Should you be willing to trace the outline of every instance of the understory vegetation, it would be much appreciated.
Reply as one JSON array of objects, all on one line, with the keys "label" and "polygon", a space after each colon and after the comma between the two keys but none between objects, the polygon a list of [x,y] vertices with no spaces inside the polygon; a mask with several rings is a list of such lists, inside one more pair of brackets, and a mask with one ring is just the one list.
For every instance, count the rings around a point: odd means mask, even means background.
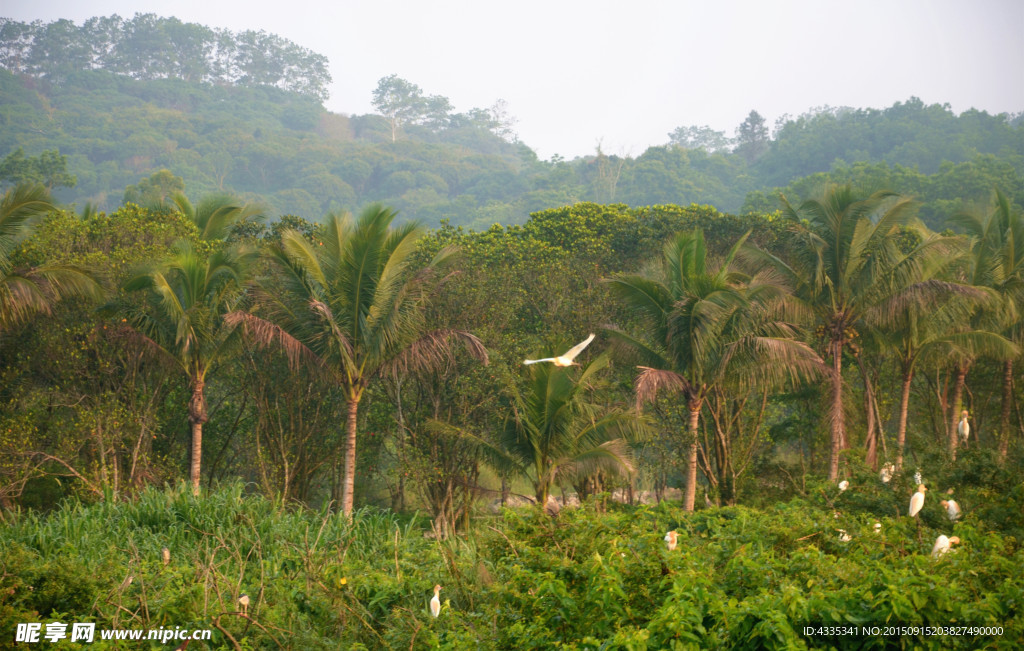
[{"label": "understory vegetation", "polygon": [[[868,471],[855,475],[842,493],[832,483],[810,482],[788,502],[682,511],[677,504],[626,506],[599,495],[552,518],[535,508],[507,509],[475,518],[470,531],[445,539],[434,538],[427,517],[366,508],[356,511],[351,522],[327,510],[308,510],[266,500],[236,483],[196,499],[187,488],[148,489],[131,502],[67,503],[52,513],[7,513],[0,534],[0,630],[28,621],[95,621],[98,628],[214,628],[213,649],[348,648],[687,649],[915,648],[936,649],[1014,648],[1024,636],[1024,547],[1024,485],[989,454],[971,452],[953,466],[924,464],[925,481],[944,496],[950,488],[965,512],[960,522],[950,523],[936,498],[929,497],[917,523],[905,514],[913,479],[898,473],[888,485]],[[999,636],[860,635],[860,626],[993,626],[1003,628]],[[937,534],[958,535],[962,545],[937,559],[929,554]],[[804,626],[858,627],[856,636],[806,635]],[[440,617],[433,619],[427,608],[434,584],[442,585]],[[667,529],[679,532],[679,547],[670,553],[662,540]],[[246,617],[237,600],[242,593],[251,596]],[[170,563],[161,563],[161,548],[170,550]]]}]

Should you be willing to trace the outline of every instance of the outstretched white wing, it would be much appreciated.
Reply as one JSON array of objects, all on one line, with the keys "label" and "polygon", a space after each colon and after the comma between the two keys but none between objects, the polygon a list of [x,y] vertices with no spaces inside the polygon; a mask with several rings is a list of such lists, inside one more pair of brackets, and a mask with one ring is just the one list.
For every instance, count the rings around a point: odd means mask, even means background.
[{"label": "outstretched white wing", "polygon": [[533,360],[524,360],[524,364],[527,365],[534,364],[542,362],[552,362],[556,361],[556,358],[543,358],[545,359]]},{"label": "outstretched white wing", "polygon": [[588,338],[572,348],[561,357],[571,361],[580,353],[592,342],[596,335],[591,333]]}]

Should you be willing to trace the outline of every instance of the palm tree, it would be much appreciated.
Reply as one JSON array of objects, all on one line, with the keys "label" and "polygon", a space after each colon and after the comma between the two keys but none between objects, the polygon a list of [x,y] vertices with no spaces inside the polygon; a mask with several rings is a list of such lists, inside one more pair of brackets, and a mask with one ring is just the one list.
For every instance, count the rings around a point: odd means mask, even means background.
[{"label": "palm tree", "polygon": [[528,477],[533,485],[538,506],[545,506],[552,487],[566,481],[577,481],[601,471],[613,474],[633,472],[629,443],[644,435],[644,426],[635,412],[619,409],[603,409],[587,400],[587,394],[596,374],[608,365],[608,356],[600,356],[585,368],[578,380],[573,380],[570,369],[548,365],[534,365],[525,393],[513,389],[513,413],[501,433],[497,448],[497,457],[506,462],[494,464],[501,469],[512,467]]},{"label": "palm tree", "polygon": [[1012,343],[998,334],[983,330],[965,329],[963,325],[977,305],[976,296],[957,294],[943,302],[924,307],[909,304],[900,309],[892,306],[890,326],[884,333],[888,349],[895,353],[901,376],[901,387],[896,450],[896,468],[902,467],[905,446],[911,385],[918,365],[922,360],[945,361],[951,358],[962,359],[984,354],[1003,359],[1017,350]]},{"label": "palm tree", "polygon": [[[1024,214],[1014,208],[1010,200],[996,188],[993,209],[984,214],[977,212],[956,214],[949,221],[965,230],[971,241],[969,260],[964,279],[970,284],[994,290],[1002,300],[997,304],[992,304],[978,316],[986,325],[1008,334],[1012,340],[1020,343],[1024,337],[1022,325],[1024,306]],[[1008,450],[1010,431],[1010,413],[1013,402],[1013,373],[1015,355],[1003,355],[1003,388],[999,448],[1001,457],[1005,459]],[[956,420],[960,412],[959,405],[954,405],[952,421]],[[955,445],[955,425],[951,437],[951,446]]]},{"label": "palm tree", "polygon": [[254,219],[262,219],[264,215],[264,208],[257,204],[243,204],[229,194],[216,194],[205,197],[197,205],[193,205],[184,194],[179,192],[172,196],[171,201],[178,210],[196,225],[201,240],[224,240],[233,226]]},{"label": "palm tree", "polygon": [[268,249],[268,257],[278,273],[262,285],[257,297],[258,309],[263,314],[236,312],[229,317],[230,323],[242,323],[260,345],[281,344],[293,363],[302,361],[324,369],[341,385],[346,396],[347,415],[344,448],[344,479],[340,498],[343,514],[350,518],[353,506],[358,406],[371,380],[383,371],[395,366],[422,368],[438,360],[452,337],[462,341],[477,358],[486,361],[486,352],[476,337],[454,329],[425,332],[424,310],[427,296],[427,281],[454,251],[446,248],[417,272],[411,260],[424,228],[412,222],[391,228],[396,212],[375,204],[363,211],[357,219],[336,214],[327,217],[322,241],[312,242],[293,229],[283,231],[280,245]]},{"label": "palm tree", "polygon": [[783,214],[793,235],[790,248],[791,264],[759,250],[753,256],[771,265],[795,291],[793,295],[812,311],[819,336],[823,337],[832,363],[831,386],[829,479],[838,478],[840,451],[848,447],[844,417],[842,354],[864,325],[865,316],[880,305],[897,297],[923,304],[947,290],[941,284],[918,280],[920,267],[931,257],[943,254],[943,249],[933,244],[917,247],[910,256],[900,253],[896,236],[901,228],[911,224],[913,205],[911,200],[889,191],[879,191],[865,198],[847,186],[828,186],[820,198],[807,200],[796,209],[783,197]]},{"label": "palm tree", "polygon": [[129,324],[148,344],[187,375],[191,393],[188,410],[191,432],[190,483],[195,494],[199,494],[203,425],[208,419],[205,396],[206,379],[211,369],[231,352],[238,339],[235,324],[225,321],[225,314],[237,308],[243,296],[242,290],[255,256],[255,250],[239,247],[229,247],[206,256],[194,250],[188,242],[180,241],[174,245],[171,257],[166,261],[129,279],[122,287],[127,292],[142,292],[145,301],[134,306],[126,303],[107,305],[104,311],[121,313]]},{"label": "palm tree", "polygon": [[56,209],[46,188],[37,184],[20,184],[6,191],[0,201],[0,334],[27,321],[36,314],[49,314],[53,303],[70,297],[98,298],[101,293],[100,286],[87,272],[73,265],[47,264],[34,267],[16,267],[11,258],[14,251],[33,231],[41,217]]},{"label": "palm tree", "polygon": [[640,337],[615,329],[609,331],[621,353],[640,364],[635,386],[638,403],[652,400],[662,388],[684,395],[688,412],[688,437],[687,481],[683,509],[693,510],[696,492],[699,416],[710,391],[727,383],[780,382],[789,377],[819,373],[823,370],[821,359],[807,346],[793,339],[796,329],[773,317],[773,310],[781,304],[783,288],[760,276],[751,278],[732,269],[735,257],[749,234],[742,236],[717,268],[710,266],[702,230],[677,234],[666,243],[661,268],[649,274],[616,276],[608,281],[614,296],[641,318]]}]

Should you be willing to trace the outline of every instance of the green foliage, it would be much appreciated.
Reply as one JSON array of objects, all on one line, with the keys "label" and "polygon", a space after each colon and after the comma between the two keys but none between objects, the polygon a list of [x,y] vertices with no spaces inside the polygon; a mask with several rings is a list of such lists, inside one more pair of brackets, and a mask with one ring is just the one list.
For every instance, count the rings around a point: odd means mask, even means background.
[{"label": "green foliage", "polygon": [[[276,648],[276,643],[307,648],[406,648],[410,647],[687,649],[692,648],[889,648],[962,649],[1013,644],[1024,632],[1019,605],[1024,586],[1017,569],[1024,558],[1018,539],[989,531],[984,514],[967,508],[963,523],[926,526],[922,545],[909,518],[854,504],[858,491],[880,496],[894,489],[866,475],[837,497],[833,486],[822,486],[823,498],[781,503],[763,512],[735,506],[685,514],[672,505],[620,507],[598,515],[591,505],[564,511],[556,524],[536,510],[508,511],[464,539],[434,540],[422,536],[425,522],[368,510],[356,511],[350,523],[325,511],[296,510],[242,493],[241,486],[228,486],[196,501],[185,489],[145,492],[132,502],[85,506],[69,503],[50,515],[12,514],[0,535],[0,626],[10,629],[17,622],[89,617],[100,627],[142,628],[163,625],[213,628],[217,644],[228,644],[223,630],[257,648]],[[1002,626],[1000,637],[860,634],[860,626]],[[938,532],[952,531],[963,540],[959,548],[938,559],[930,558],[930,542]],[[856,626],[856,635],[831,637],[804,633],[804,626]],[[442,586],[441,617],[431,618],[426,605],[435,582]],[[235,614],[240,593],[251,595],[250,622]],[[679,532],[679,548],[669,553],[661,539],[668,528]],[[160,548],[172,551],[169,565],[160,564]],[[850,532],[850,542],[839,541],[837,528]],[[836,521],[830,500],[842,513]]]},{"label": "green foliage", "polygon": [[59,187],[74,187],[78,181],[75,176],[67,172],[67,157],[59,154],[59,150],[45,151],[36,157],[25,157],[24,150],[20,147],[0,162],[0,185],[11,184],[41,184],[50,190]]}]

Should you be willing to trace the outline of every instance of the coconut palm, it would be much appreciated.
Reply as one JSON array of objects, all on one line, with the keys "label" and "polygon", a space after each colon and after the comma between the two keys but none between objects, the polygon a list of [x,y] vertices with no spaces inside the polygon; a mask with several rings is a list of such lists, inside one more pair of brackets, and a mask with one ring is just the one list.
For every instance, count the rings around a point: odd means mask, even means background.
[{"label": "coconut palm", "polygon": [[500,468],[514,467],[527,476],[533,485],[537,504],[546,505],[552,487],[561,483],[577,481],[601,471],[611,474],[626,474],[634,469],[628,445],[643,435],[643,424],[635,412],[617,408],[605,409],[588,401],[589,390],[597,374],[608,365],[608,356],[600,356],[589,364],[577,379],[573,379],[574,372],[568,368],[546,365],[534,365],[525,391],[512,390],[513,412],[501,433],[496,450]]},{"label": "coconut palm", "polygon": [[913,218],[913,204],[910,199],[889,191],[880,191],[865,197],[847,185],[826,187],[821,197],[805,201],[796,209],[783,197],[783,213],[792,234],[788,262],[766,253],[752,251],[752,256],[771,265],[794,290],[794,296],[809,308],[832,363],[830,382],[830,438],[829,479],[838,478],[840,451],[848,446],[844,416],[842,365],[843,353],[865,325],[865,317],[880,305],[897,297],[924,304],[946,290],[940,283],[919,280],[920,268],[932,256],[943,255],[943,249],[933,244],[916,248],[910,256],[900,252],[897,236],[902,227],[921,228]]},{"label": "coconut palm", "polygon": [[126,280],[123,286],[124,291],[142,293],[144,301],[134,305],[124,302],[108,304],[103,311],[122,314],[129,325],[151,346],[188,377],[191,396],[188,406],[188,418],[191,430],[190,484],[197,495],[200,488],[203,424],[208,421],[205,394],[207,376],[214,367],[231,352],[238,340],[235,324],[226,322],[224,315],[237,308],[243,297],[242,288],[248,277],[256,251],[248,248],[231,247],[206,255],[198,252],[185,240],[173,245],[171,258]]},{"label": "coconut palm", "polygon": [[179,192],[170,197],[173,205],[184,215],[196,225],[201,240],[224,240],[233,226],[251,220],[263,219],[264,208],[257,204],[244,204],[234,197],[226,194],[216,194],[205,197],[196,205],[192,204],[184,194]]},{"label": "coconut palm", "polygon": [[890,326],[883,335],[888,349],[894,354],[900,369],[901,387],[896,448],[896,468],[902,467],[905,446],[911,386],[918,366],[922,360],[944,364],[951,358],[970,358],[979,353],[1001,358],[1014,354],[1016,347],[1008,340],[996,333],[983,330],[965,329],[963,323],[968,320],[978,302],[969,294],[962,294],[924,308],[915,305],[905,306],[902,310],[893,308]]},{"label": "coconut palm", "polygon": [[347,413],[343,456],[344,477],[340,498],[342,511],[347,518],[352,512],[355,471],[358,407],[372,378],[395,365],[421,368],[438,360],[452,338],[462,341],[477,358],[486,362],[486,352],[478,340],[470,334],[453,330],[425,331],[424,311],[429,277],[449,258],[453,250],[445,249],[417,271],[412,265],[412,257],[424,228],[411,222],[391,228],[396,212],[375,204],[364,210],[358,218],[335,214],[327,217],[322,241],[310,241],[294,230],[283,231],[280,245],[269,248],[268,257],[277,274],[263,282],[257,294],[258,313],[237,312],[228,319],[233,323],[244,323],[249,334],[261,345],[280,344],[294,363],[304,362],[325,370],[344,389]]},{"label": "coconut palm", "polygon": [[699,230],[677,234],[666,243],[661,267],[648,274],[614,276],[609,282],[613,295],[640,318],[640,332],[635,336],[617,328],[608,331],[620,353],[637,362],[641,371],[634,384],[639,404],[653,399],[663,388],[683,395],[688,412],[688,438],[687,480],[683,509],[693,510],[696,491],[699,416],[711,389],[729,384],[775,383],[794,376],[808,376],[823,371],[822,361],[808,346],[795,340],[796,329],[773,316],[773,310],[781,303],[783,288],[764,276],[749,277],[733,269],[733,261],[749,234],[742,236],[717,268],[709,263],[703,231]]},{"label": "coconut palm", "polygon": [[72,265],[48,264],[32,267],[16,267],[11,258],[14,251],[20,243],[30,236],[41,217],[56,209],[46,188],[37,184],[20,184],[6,191],[0,201],[0,334],[27,321],[36,314],[49,314],[54,303],[62,299],[75,297],[98,298],[101,292],[99,285],[85,270]]},{"label": "coconut palm", "polygon": [[[994,208],[986,212],[967,212],[954,215],[950,221],[964,230],[970,239],[970,253],[964,275],[965,282],[992,290],[1003,300],[991,303],[975,317],[985,327],[1002,332],[1018,343],[1024,340],[1024,328],[1021,323],[1024,318],[1024,216],[1000,190],[994,192]],[[1008,450],[1010,427],[1010,413],[1013,402],[1013,367],[1016,353],[1000,356],[1003,362],[1003,387],[999,449],[1004,459]],[[950,433],[951,447],[955,454],[955,426]],[[953,421],[960,412],[960,404],[953,404]]]}]

